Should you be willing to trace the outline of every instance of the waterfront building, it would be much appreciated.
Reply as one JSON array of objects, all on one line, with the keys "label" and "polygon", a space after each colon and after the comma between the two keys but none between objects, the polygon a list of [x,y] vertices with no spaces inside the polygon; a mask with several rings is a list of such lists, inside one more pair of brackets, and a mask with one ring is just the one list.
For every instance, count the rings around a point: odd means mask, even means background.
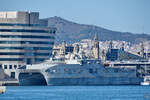
[{"label": "waterfront building", "polygon": [[52,28],[48,27],[45,25],[41,24],[42,22],[39,18],[39,13],[37,12],[23,12],[17,11],[19,12],[13,11],[15,12],[0,12],[0,67],[2,67],[7,72],[10,77],[15,78],[15,69],[16,69],[23,65],[30,64],[34,64],[42,62],[45,60],[49,59],[50,55],[51,57],[52,48],[54,43],[56,28]]},{"label": "waterfront building", "polygon": [[119,50],[118,48],[116,49],[113,48],[113,45],[112,40],[109,45],[108,52],[107,50],[106,56],[106,60],[110,61],[114,61],[119,60],[117,61],[130,60],[144,60],[144,58],[140,56],[134,54],[126,51],[124,49],[124,43],[122,43],[122,46]]},{"label": "waterfront building", "polygon": [[74,47],[71,45],[67,45],[65,41],[63,41],[61,45],[55,44],[52,51],[52,54],[54,58],[61,57],[65,58],[65,55],[72,53],[73,53]]},{"label": "waterfront building", "polygon": [[106,60],[108,60],[113,61],[118,60],[118,55],[119,49],[109,49],[107,53],[106,54]]}]

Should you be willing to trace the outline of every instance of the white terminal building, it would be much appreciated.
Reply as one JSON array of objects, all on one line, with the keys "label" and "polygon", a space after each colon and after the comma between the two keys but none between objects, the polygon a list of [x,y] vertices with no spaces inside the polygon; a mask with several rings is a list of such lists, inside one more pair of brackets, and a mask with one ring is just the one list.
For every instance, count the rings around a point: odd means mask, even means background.
[{"label": "white terminal building", "polygon": [[45,60],[49,59],[49,58],[51,55],[52,49],[54,42],[56,30],[56,28],[51,28],[41,24],[42,22],[39,18],[39,13],[37,12],[24,12],[17,11],[13,12],[0,12],[0,68],[3,68],[4,70],[11,78],[15,78],[16,76],[15,70],[21,66],[28,64],[34,64],[42,62]]}]

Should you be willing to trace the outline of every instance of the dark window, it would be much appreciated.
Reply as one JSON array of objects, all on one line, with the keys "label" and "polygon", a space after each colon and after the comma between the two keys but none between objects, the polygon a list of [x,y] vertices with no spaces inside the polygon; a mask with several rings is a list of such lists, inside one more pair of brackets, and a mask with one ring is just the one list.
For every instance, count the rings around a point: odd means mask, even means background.
[{"label": "dark window", "polygon": [[17,65],[14,65],[14,69],[17,69]]},{"label": "dark window", "polygon": [[9,69],[12,69],[12,65],[9,65]]},{"label": "dark window", "polygon": [[26,32],[39,33],[51,33],[47,30],[31,30],[25,29],[27,30],[23,29],[0,29],[0,32]]},{"label": "dark window", "polygon": [[11,72],[11,78],[15,78],[15,72]]},{"label": "dark window", "polygon": [[36,58],[35,61],[38,62],[39,61],[40,62],[46,60],[42,58]]},{"label": "dark window", "polygon": [[18,67],[21,67],[21,65],[18,65]]},{"label": "dark window", "polygon": [[51,54],[47,53],[35,53],[36,56],[49,56]]},{"label": "dark window", "polygon": [[17,49],[21,50],[19,49],[24,50],[34,50],[32,49],[37,50],[52,50],[52,48],[48,47],[0,47],[0,49]]},{"label": "dark window", "polygon": [[29,57],[26,62],[27,64],[31,64],[31,59]]},{"label": "dark window", "polygon": [[2,69],[2,65],[0,63],[0,69]]},{"label": "dark window", "polygon": [[0,55],[19,55],[32,56],[49,56],[51,54],[49,53],[34,53],[30,52],[22,53],[15,52],[17,53],[13,52],[9,52],[5,53],[0,53]]},{"label": "dark window", "polygon": [[33,27],[37,26],[41,26],[42,27],[44,25],[38,24],[22,24],[10,23],[0,23],[0,26],[35,26]]},{"label": "dark window", "polygon": [[4,65],[4,69],[7,69],[7,65]]},{"label": "dark window", "polygon": [[23,58],[0,58],[0,61],[23,61]]},{"label": "dark window", "polygon": [[24,55],[24,53],[20,53],[10,52],[11,53],[7,52],[9,53],[0,53],[0,55]]},{"label": "dark window", "polygon": [[35,39],[33,38],[38,39],[36,38],[45,39],[54,39],[54,36],[35,36],[31,35],[33,36],[29,35],[28,36],[24,35],[0,35],[0,38],[31,38]]},{"label": "dark window", "polygon": [[53,45],[55,43],[51,42],[47,42],[35,41],[0,41],[0,44],[49,44]]}]

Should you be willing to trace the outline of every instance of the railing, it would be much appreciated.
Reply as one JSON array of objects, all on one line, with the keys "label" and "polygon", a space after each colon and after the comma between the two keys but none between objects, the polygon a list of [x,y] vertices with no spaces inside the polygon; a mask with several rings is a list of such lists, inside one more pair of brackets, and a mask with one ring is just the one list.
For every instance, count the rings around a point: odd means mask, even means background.
[{"label": "railing", "polygon": [[0,85],[13,84],[19,84],[17,80],[12,80],[8,81],[0,81]]},{"label": "railing", "polygon": [[38,69],[20,69],[16,71],[20,72],[19,73],[32,72],[42,72],[46,70]]}]

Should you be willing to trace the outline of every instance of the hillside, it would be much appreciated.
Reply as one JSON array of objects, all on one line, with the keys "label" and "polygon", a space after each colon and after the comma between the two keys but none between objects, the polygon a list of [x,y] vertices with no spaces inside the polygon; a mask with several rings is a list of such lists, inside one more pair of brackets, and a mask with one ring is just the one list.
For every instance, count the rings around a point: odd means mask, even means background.
[{"label": "hillside", "polygon": [[95,33],[98,34],[99,40],[103,41],[108,40],[121,40],[134,43],[140,42],[146,40],[150,40],[150,35],[144,34],[135,34],[127,32],[122,32],[114,31],[102,28],[103,27],[93,26],[95,25],[90,25],[80,24],[66,20],[62,18],[58,17],[54,16],[56,17],[45,18],[47,19],[41,19],[44,20],[48,20],[48,26],[53,26],[57,28],[57,32],[56,41],[58,43],[62,42],[64,40],[69,43],[71,42],[71,43],[79,41],[82,39],[88,39],[86,38],[93,39]]}]

